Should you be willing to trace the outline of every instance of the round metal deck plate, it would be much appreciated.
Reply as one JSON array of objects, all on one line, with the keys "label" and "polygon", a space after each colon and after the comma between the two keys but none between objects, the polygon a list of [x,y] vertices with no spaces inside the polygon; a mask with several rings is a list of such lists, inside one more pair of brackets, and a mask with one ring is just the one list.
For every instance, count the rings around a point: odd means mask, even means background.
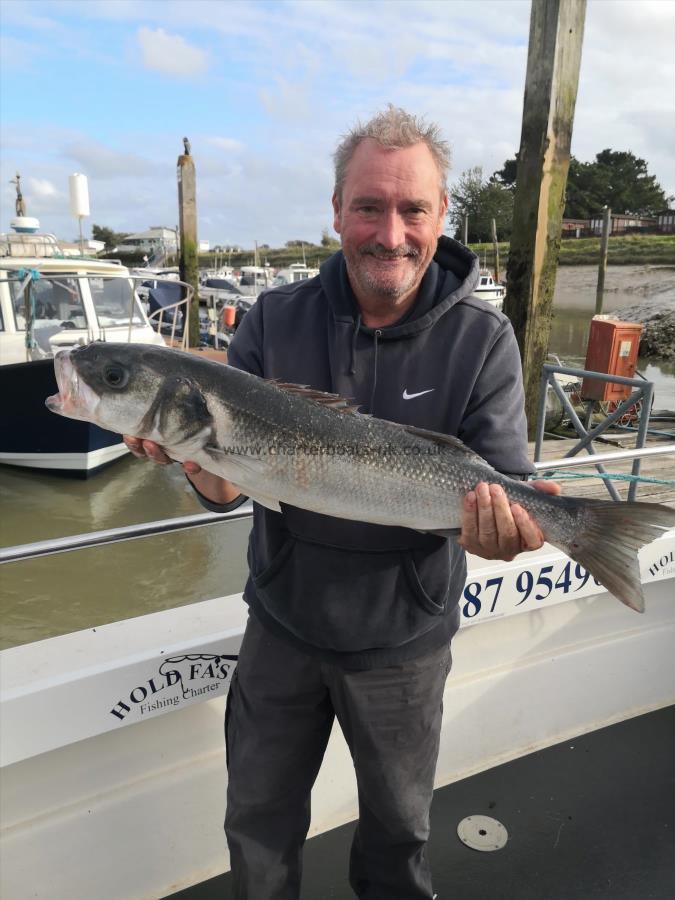
[{"label": "round metal deck plate", "polygon": [[491,851],[498,850],[504,847],[508,839],[508,833],[505,827],[498,821],[490,817],[479,815],[474,815],[464,818],[458,825],[457,832],[461,841],[470,848],[481,851]]}]

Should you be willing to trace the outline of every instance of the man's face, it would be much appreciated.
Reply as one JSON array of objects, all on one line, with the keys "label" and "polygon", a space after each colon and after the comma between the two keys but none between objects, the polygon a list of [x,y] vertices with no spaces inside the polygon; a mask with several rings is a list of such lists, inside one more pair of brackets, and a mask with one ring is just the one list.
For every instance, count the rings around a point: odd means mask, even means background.
[{"label": "man's face", "polygon": [[386,149],[372,139],[365,139],[357,148],[348,165],[341,197],[333,195],[334,227],[340,235],[350,281],[358,299],[387,300],[395,307],[414,297],[424,274],[435,253],[438,239],[443,232],[448,196],[441,193],[439,171],[426,144],[420,143],[401,149]]}]

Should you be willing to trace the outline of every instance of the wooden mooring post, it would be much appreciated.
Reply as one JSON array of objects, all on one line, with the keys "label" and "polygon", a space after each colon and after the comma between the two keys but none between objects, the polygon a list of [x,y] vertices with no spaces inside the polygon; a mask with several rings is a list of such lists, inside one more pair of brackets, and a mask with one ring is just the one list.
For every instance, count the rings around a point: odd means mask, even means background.
[{"label": "wooden mooring post", "polygon": [[586,6],[586,0],[533,0],[532,4],[521,138],[518,162],[512,233],[508,260],[505,311],[513,323],[522,358],[528,425],[531,440],[534,435],[542,366],[546,361],[550,333],[552,305],[560,242],[575,104],[577,93]]},{"label": "wooden mooring post", "polygon": [[604,288],[607,263],[609,234],[611,230],[611,209],[605,205],[603,212],[603,220],[597,285],[596,292],[595,314],[598,315],[602,313],[603,306]]},{"label": "wooden mooring post", "polygon": [[197,224],[196,189],[196,171],[188,139],[183,138],[185,152],[178,157],[177,170],[179,214],[179,264],[180,280],[191,285],[194,291],[188,317],[189,325],[189,346],[194,347],[199,346],[199,298],[198,294],[199,284]]}]

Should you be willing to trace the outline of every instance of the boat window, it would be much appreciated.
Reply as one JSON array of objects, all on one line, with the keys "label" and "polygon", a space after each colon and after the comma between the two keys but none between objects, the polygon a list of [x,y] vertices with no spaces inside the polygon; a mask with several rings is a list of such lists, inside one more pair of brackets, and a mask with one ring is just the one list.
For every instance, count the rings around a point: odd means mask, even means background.
[{"label": "boat window", "polygon": [[[31,282],[31,302],[34,312],[34,325],[36,332],[43,328],[80,329],[86,329],[87,325],[78,280],[66,275],[52,278],[43,276]],[[22,282],[12,273],[9,283],[16,326],[16,330],[25,330],[26,325],[25,308],[25,292],[22,292]]]},{"label": "boat window", "polygon": [[487,277],[481,277],[481,285],[486,285],[488,284],[488,280]]},{"label": "boat window", "polygon": [[115,277],[89,277],[90,289],[99,324],[101,328],[128,325],[131,314],[133,324],[143,325],[144,321],[137,300],[134,296],[132,287],[128,279]]}]

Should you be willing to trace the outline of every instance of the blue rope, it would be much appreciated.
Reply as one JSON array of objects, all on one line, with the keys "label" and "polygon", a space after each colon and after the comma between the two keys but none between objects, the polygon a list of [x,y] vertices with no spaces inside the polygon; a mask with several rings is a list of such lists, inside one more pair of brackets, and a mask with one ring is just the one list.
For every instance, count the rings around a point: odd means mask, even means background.
[{"label": "blue rope", "polygon": [[30,269],[22,268],[18,270],[17,275],[18,279],[22,281],[29,276],[32,281],[36,281],[40,279],[41,275],[38,269]]},{"label": "blue rope", "polygon": [[552,479],[556,480],[569,479],[599,478],[607,480],[623,481],[628,482],[641,482],[671,486],[675,487],[675,480],[666,480],[645,476],[637,476],[628,474],[608,473],[571,473],[560,470],[552,470],[553,474],[539,475],[535,476],[537,480],[545,480]]},{"label": "blue rope", "polygon": [[[40,272],[36,269],[30,269],[22,268],[18,270],[18,278],[22,283],[22,288],[15,300],[20,299],[24,292],[28,283],[38,281],[41,277]],[[37,345],[31,326],[29,330],[27,322],[25,336],[25,345],[28,350],[36,349]],[[30,318],[30,323],[34,322],[36,316],[35,293],[31,291],[30,296],[31,313]]]}]

